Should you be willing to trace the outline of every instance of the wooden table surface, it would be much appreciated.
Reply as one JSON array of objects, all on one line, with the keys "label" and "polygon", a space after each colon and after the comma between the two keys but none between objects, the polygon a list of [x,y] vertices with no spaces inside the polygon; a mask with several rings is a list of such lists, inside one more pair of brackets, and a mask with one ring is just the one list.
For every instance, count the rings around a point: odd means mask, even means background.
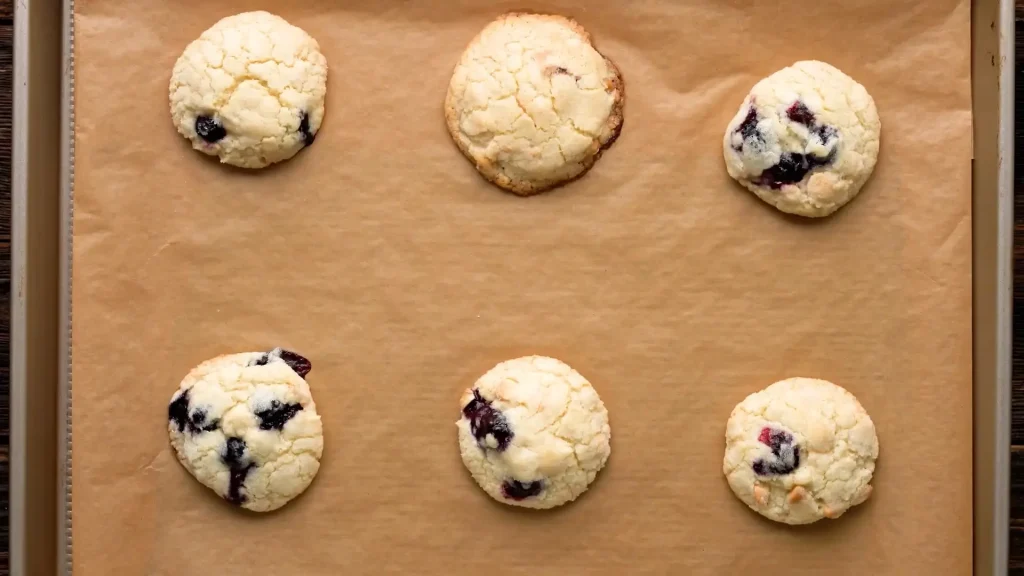
[{"label": "wooden table surface", "polygon": [[9,572],[9,396],[10,389],[9,354],[11,273],[11,165],[13,50],[13,0],[0,0],[0,576],[7,576]]},{"label": "wooden table surface", "polygon": [[[11,259],[11,189],[12,84],[13,70],[13,0],[0,0],[0,576],[8,576],[9,550],[9,356]],[[1011,549],[1010,574],[1024,576],[1024,160],[1024,99],[1021,92],[1024,87],[1024,0],[1017,0],[1017,15],[1016,22],[1017,40],[1016,57],[1017,61],[1015,213],[1014,330],[1012,426],[1012,488],[1010,534]]]}]

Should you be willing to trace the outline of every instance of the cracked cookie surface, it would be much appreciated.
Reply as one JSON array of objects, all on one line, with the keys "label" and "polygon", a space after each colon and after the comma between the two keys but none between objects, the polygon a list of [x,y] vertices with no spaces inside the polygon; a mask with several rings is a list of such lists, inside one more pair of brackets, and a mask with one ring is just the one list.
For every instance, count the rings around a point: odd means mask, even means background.
[{"label": "cracked cookie surface", "polygon": [[500,17],[483,29],[464,52],[453,73],[444,106],[448,130],[463,154],[468,157],[487,180],[518,195],[530,195],[547,190],[583,175],[620,133],[624,96],[623,83],[616,66],[593,47],[588,33],[575,21],[560,16],[512,13]]},{"label": "cracked cookie surface", "polygon": [[202,363],[184,378],[168,405],[168,428],[171,444],[180,463],[200,482],[233,504],[258,512],[276,510],[306,490],[319,470],[323,447],[322,424],[308,386],[303,377],[311,369],[308,360],[292,352],[276,349],[269,352],[253,352],[220,356]]},{"label": "cracked cookie surface", "polygon": [[456,422],[462,459],[476,482],[494,499],[507,504],[538,509],[551,508],[570,502],[586,491],[610,456],[610,428],[607,410],[593,387],[583,376],[561,361],[549,357],[531,356],[502,362],[482,376],[460,399],[462,417]]},{"label": "cracked cookie surface", "polygon": [[733,492],[752,509],[772,520],[789,524],[808,524],[824,518],[837,518],[852,506],[862,503],[870,496],[872,488],[870,484],[879,450],[878,440],[873,422],[857,399],[846,390],[828,381],[806,378],[788,378],[750,395],[734,408],[727,425],[723,471]]},{"label": "cracked cookie surface", "polygon": [[857,195],[874,170],[879,149],[881,124],[874,101],[863,86],[831,65],[816,61],[800,61],[757,82],[726,129],[723,147],[728,174],[764,201],[784,212],[810,217],[827,216],[842,207]]},{"label": "cracked cookie surface", "polygon": [[261,168],[290,158],[312,143],[324,117],[327,73],[327,63],[316,41],[301,29],[270,13],[260,11],[244,13],[222,19],[187,46],[173,68],[169,86],[170,110],[173,122],[180,133],[192,142],[193,148],[206,154],[219,156],[221,162],[244,168]]}]

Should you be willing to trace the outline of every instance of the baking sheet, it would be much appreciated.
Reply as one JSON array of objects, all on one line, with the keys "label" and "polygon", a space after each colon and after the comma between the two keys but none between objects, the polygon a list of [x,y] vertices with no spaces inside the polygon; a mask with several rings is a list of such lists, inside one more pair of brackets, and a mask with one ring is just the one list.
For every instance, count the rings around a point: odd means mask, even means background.
[{"label": "baking sheet", "polygon": [[[192,151],[170,125],[166,108],[167,74],[184,45],[222,15],[265,6],[236,2],[79,2],[76,7],[76,170],[74,270],[74,568],[76,574],[293,573],[737,573],[771,564],[799,573],[967,573],[971,566],[970,3],[828,2],[797,8],[775,3],[539,2],[528,8],[574,15],[625,74],[627,98],[623,136],[583,180],[550,194],[524,200],[499,192],[481,180],[448,140],[440,108],[452,67],[468,40],[498,12],[524,6],[500,2],[312,3],[273,10],[316,36],[330,64],[327,117],[315,145],[284,165],[256,174],[226,169]],[[320,474],[308,494],[269,517],[240,514],[188,477],[166,447],[165,400],[191,365],[221,352],[288,346],[313,359],[311,384],[326,425],[326,450]],[[593,381],[609,408],[613,427],[613,459],[589,493],[576,503],[549,513],[528,513],[497,505],[475,487],[458,460],[454,427],[459,392],[495,362],[527,352],[560,356]],[[882,154],[875,174],[860,198],[829,220],[811,223],[779,215],[730,182],[721,163],[720,134],[754,81],[804,57],[829,61],[861,81],[875,97],[883,122]],[[720,473],[725,418],[743,396],[782,377],[798,374],[832,379],[857,394],[878,425],[882,451],[872,500],[837,521],[794,530],[763,521],[732,496]]]}]

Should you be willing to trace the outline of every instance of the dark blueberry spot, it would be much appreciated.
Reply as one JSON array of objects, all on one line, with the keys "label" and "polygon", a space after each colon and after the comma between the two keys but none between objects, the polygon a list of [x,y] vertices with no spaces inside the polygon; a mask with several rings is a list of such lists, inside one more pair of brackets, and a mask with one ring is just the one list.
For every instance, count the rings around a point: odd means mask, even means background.
[{"label": "dark blueberry spot", "polygon": [[310,132],[310,127],[308,114],[303,113],[300,122],[299,130],[303,138],[304,144],[307,146],[311,145],[315,139],[315,135]]},{"label": "dark blueberry spot", "polygon": [[787,117],[792,121],[804,125],[824,143],[835,137],[838,134],[834,127],[826,125],[821,125],[817,124],[815,116],[802,102],[796,101],[786,111]]},{"label": "dark blueberry spot", "polygon": [[223,459],[228,466],[240,465],[244,459],[244,454],[246,447],[244,440],[236,437],[227,437],[225,452]]},{"label": "dark blueberry spot", "polygon": [[520,482],[516,480],[506,480],[502,486],[502,492],[504,497],[513,500],[519,501],[539,494],[543,488],[543,483],[540,481],[534,481],[526,483]]},{"label": "dark blueberry spot", "polygon": [[787,432],[764,427],[761,431],[758,440],[770,448],[773,458],[769,459],[758,459],[752,464],[753,471],[760,476],[787,475],[796,470],[800,465],[800,447],[794,443],[794,437]]},{"label": "dark blueberry spot", "polygon": [[282,350],[279,357],[294,370],[300,377],[305,378],[307,374],[311,371],[311,362],[304,357],[296,353],[286,350]]},{"label": "dark blueberry spot", "polygon": [[755,108],[751,105],[745,118],[738,128],[744,139],[747,139],[760,136],[757,129],[758,116]]},{"label": "dark blueberry spot", "polygon": [[814,114],[800,101],[796,101],[786,111],[787,117],[792,121],[804,125],[824,143],[833,138],[837,135],[835,128],[831,126],[817,124]]},{"label": "dark blueberry spot", "polygon": [[205,116],[198,116],[195,123],[195,129],[198,135],[205,141],[209,143],[214,143],[224,138],[227,134],[225,129],[212,118]]},{"label": "dark blueberry spot", "polygon": [[196,408],[189,416],[188,425],[189,431],[194,434],[216,430],[219,425],[219,420],[215,419],[207,423],[207,413],[205,409],[201,408]]},{"label": "dark blueberry spot", "polygon": [[301,405],[297,404],[284,404],[278,401],[274,400],[268,409],[255,412],[256,417],[260,420],[259,428],[263,430],[282,430],[287,421],[294,417],[297,412],[303,409]]},{"label": "dark blueberry spot", "polygon": [[184,391],[181,395],[170,404],[168,411],[169,420],[175,423],[179,432],[184,432],[187,428],[190,434],[195,434],[215,430],[219,425],[219,420],[214,420],[207,423],[207,413],[205,409],[197,407],[190,412],[190,389]]},{"label": "dark blueberry spot", "polygon": [[246,445],[242,438],[230,437],[227,441],[225,451],[222,460],[229,468],[230,474],[228,494],[224,498],[236,505],[242,505],[246,500],[246,496],[240,492],[249,471],[256,466],[245,457]]},{"label": "dark blueberry spot", "polygon": [[[821,125],[816,127],[813,131],[820,139],[823,143],[827,143],[830,139],[835,138],[837,135],[836,129],[831,126],[825,125]],[[836,152],[833,148],[832,153]]]},{"label": "dark blueberry spot", "polygon": [[311,362],[304,357],[296,353],[278,348],[262,355],[255,360],[250,362],[249,366],[261,366],[266,365],[273,359],[279,359],[286,363],[290,368],[303,378],[311,371]]},{"label": "dark blueberry spot", "polygon": [[501,412],[491,407],[490,403],[481,396],[478,390],[473,390],[474,397],[463,409],[464,416],[470,420],[471,431],[482,447],[485,446],[485,438],[489,435],[494,436],[498,451],[504,451],[514,435]]},{"label": "dark blueberry spot", "polygon": [[180,433],[184,431],[189,422],[189,412],[190,389],[186,389],[173,401],[169,404],[168,411],[169,421],[173,421],[176,425]]},{"label": "dark blueberry spot", "polygon": [[834,159],[837,150],[833,148],[826,157],[822,158],[812,155],[788,152],[782,154],[778,163],[763,171],[754,183],[774,189],[778,189],[785,185],[798,183],[804,179],[810,171],[816,168],[830,164]]},{"label": "dark blueberry spot", "polygon": [[[736,130],[740,133],[744,141],[749,140],[763,141],[763,138],[757,128],[758,116],[755,108],[752,102],[746,116]],[[738,146],[733,146],[737,151],[742,150],[742,144]]]},{"label": "dark blueberry spot", "polygon": [[[754,183],[774,189],[778,189],[785,185],[794,184],[803,180],[812,169],[830,164],[834,160],[837,150],[834,145],[825,158],[796,152],[786,152],[782,154],[778,163],[765,170],[755,179]],[[825,125],[818,125],[812,112],[802,102],[796,101],[786,111],[787,117],[792,121],[805,126],[825,144],[837,137],[837,132],[834,127]]]},{"label": "dark blueberry spot", "polygon": [[784,185],[800,182],[816,164],[814,157],[798,153],[787,152],[782,154],[778,163],[763,171],[758,178],[757,183],[775,189],[780,188]]},{"label": "dark blueberry spot", "polygon": [[787,117],[792,121],[801,124],[810,128],[815,125],[815,118],[812,112],[801,102],[797,101],[792,104],[786,111]]}]

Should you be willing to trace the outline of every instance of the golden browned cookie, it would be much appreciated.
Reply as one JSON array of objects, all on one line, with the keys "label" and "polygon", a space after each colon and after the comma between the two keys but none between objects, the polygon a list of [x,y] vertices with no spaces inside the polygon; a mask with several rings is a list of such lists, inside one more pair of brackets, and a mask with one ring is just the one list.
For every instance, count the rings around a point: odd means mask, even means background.
[{"label": "golden browned cookie", "polygon": [[561,16],[512,13],[501,16],[482,30],[465,51],[453,74],[445,103],[445,114],[449,131],[462,152],[472,161],[483,176],[500,187],[523,196],[544,191],[580,176],[592,166],[603,150],[612,144],[621,129],[624,98],[623,82],[616,66],[593,47],[588,33],[575,21]]}]

